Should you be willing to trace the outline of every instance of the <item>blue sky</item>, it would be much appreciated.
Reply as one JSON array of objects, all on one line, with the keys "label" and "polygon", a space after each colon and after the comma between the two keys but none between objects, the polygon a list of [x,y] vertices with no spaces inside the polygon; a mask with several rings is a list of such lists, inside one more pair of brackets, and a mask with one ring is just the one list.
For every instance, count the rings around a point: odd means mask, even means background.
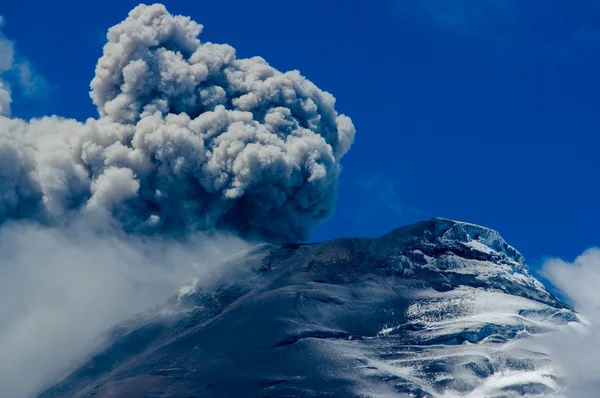
[{"label": "blue sky", "polygon": [[[205,26],[202,40],[232,44],[241,57],[260,55],[280,70],[299,69],[305,76],[336,96],[338,110],[351,116],[358,130],[352,151],[344,158],[337,211],[331,220],[314,231],[313,240],[345,236],[377,236],[397,226],[436,216],[464,220],[495,228],[534,265],[548,255],[573,258],[585,249],[598,244],[598,146],[600,142],[600,78],[600,1],[582,0],[575,3],[556,0],[482,0],[478,2],[454,0],[378,0],[349,3],[309,0],[298,2],[232,0],[225,2],[165,1],[170,12],[188,15]],[[26,57],[45,82],[35,96],[16,87],[13,115],[26,118],[52,113],[83,119],[97,115],[88,88],[109,27],[122,20],[138,2],[122,0],[93,2],[22,0],[2,3],[0,13],[7,20],[3,32],[15,41],[19,56]]]}]

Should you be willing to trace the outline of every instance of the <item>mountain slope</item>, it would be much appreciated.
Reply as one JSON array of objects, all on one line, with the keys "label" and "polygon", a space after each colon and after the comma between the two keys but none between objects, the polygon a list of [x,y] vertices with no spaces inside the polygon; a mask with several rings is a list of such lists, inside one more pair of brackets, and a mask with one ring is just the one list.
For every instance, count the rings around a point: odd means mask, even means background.
[{"label": "mountain slope", "polygon": [[530,336],[550,331],[564,324],[577,321],[577,314],[550,294],[529,272],[522,256],[493,230],[440,218],[397,229],[377,239],[341,239],[315,244],[261,245],[230,260],[236,270],[213,286],[189,285],[168,301],[114,329],[108,342],[96,355],[60,383],[39,396],[43,397],[219,397],[402,396],[429,397],[448,396],[503,397],[553,394],[560,387],[549,357],[535,349]]}]

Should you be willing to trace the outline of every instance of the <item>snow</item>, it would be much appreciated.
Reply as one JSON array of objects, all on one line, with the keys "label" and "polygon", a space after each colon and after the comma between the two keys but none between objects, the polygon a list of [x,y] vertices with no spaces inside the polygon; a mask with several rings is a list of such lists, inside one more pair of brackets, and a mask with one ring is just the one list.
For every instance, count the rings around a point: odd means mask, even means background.
[{"label": "snow", "polygon": [[467,246],[479,251],[490,254],[494,253],[498,253],[497,252],[488,246],[481,242],[477,240],[474,240],[463,243]]},{"label": "snow", "polygon": [[524,265],[525,261],[522,255],[514,248],[507,243],[500,235],[497,231],[488,228],[473,224],[440,218],[432,220],[439,223],[441,228],[450,225],[449,229],[443,233],[442,238],[448,240],[466,243],[477,242],[474,244],[480,244],[485,246],[495,252],[502,253],[512,260],[519,264]]}]

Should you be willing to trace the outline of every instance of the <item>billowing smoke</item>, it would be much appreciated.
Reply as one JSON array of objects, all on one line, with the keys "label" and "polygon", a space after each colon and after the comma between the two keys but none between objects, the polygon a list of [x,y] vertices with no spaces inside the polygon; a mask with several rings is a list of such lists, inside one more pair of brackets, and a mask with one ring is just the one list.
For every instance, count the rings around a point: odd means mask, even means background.
[{"label": "billowing smoke", "polygon": [[91,95],[100,115],[84,122],[53,116],[26,121],[10,117],[13,88],[24,94],[37,83],[28,62],[16,52],[14,43],[0,35],[0,295],[0,316],[0,397],[27,397],[58,380],[95,350],[103,340],[97,336],[115,324],[163,299],[192,277],[200,284],[227,277],[233,270],[218,263],[249,245],[238,236],[269,240],[306,239],[309,229],[328,218],[333,209],[341,159],[351,146],[355,131],[350,119],[334,111],[335,99],[296,72],[280,73],[261,58],[237,59],[231,46],[200,42],[198,36],[202,27],[188,18],[169,14],[163,5],[141,6],[135,8],[126,20],[109,30],[108,39],[91,85]]},{"label": "billowing smoke", "polygon": [[183,234],[192,231],[228,230],[242,235],[271,240],[305,239],[310,229],[328,218],[333,211],[341,159],[353,143],[355,130],[350,118],[336,113],[334,97],[318,88],[296,71],[280,73],[261,58],[237,59],[234,49],[227,45],[200,42],[198,37],[203,27],[187,17],[170,15],[163,5],[137,6],[123,22],[111,28],[91,86],[91,96],[99,111],[99,117],[83,123],[54,116],[28,121],[0,117],[0,219],[35,219],[51,225],[59,224],[76,215],[110,215],[124,230],[133,232]]}]

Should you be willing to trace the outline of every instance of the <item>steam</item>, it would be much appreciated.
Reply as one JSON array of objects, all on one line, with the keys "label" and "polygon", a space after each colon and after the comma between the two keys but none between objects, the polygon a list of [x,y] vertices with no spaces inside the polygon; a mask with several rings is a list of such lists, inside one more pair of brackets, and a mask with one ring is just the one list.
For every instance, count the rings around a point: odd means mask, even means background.
[{"label": "steam", "polygon": [[215,277],[231,270],[215,269],[215,265],[236,252],[248,248],[246,243],[230,236],[195,237],[182,242],[153,238],[144,240],[127,236],[116,231],[104,230],[102,234],[90,230],[88,221],[61,229],[20,222],[7,224],[0,229],[0,252],[3,260],[0,269],[0,373],[0,397],[20,398],[33,396],[49,385],[58,381],[102,344],[106,329],[151,306],[158,300],[173,294],[187,280],[194,278],[205,284]]},{"label": "steam", "polygon": [[353,142],[355,130],[350,119],[335,112],[335,97],[322,91],[296,71],[282,73],[271,67],[261,58],[237,59],[233,48],[227,45],[200,42],[198,36],[203,27],[187,17],[170,15],[163,5],[137,6],[125,21],[111,28],[91,86],[91,96],[101,116],[82,123],[53,116],[28,122],[0,117],[0,219],[37,219],[53,226],[74,212],[103,212],[111,215],[124,230],[142,233],[166,233],[183,234],[193,231],[228,230],[242,235],[271,240],[293,240],[306,238],[310,229],[328,218],[333,211],[341,159]]}]

